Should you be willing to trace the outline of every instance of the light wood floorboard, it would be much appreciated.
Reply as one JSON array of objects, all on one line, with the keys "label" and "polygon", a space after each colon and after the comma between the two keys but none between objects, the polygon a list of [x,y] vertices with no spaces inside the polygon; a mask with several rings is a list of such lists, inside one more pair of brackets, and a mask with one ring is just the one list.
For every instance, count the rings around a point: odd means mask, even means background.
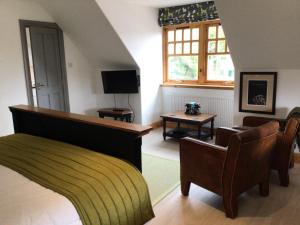
[{"label": "light wood floorboard", "polygon": [[298,164],[290,171],[291,179],[291,183],[288,188],[279,186],[276,174],[272,172],[271,187],[271,191],[269,197],[262,197],[259,195],[257,186],[239,197],[239,214],[237,218],[233,220],[225,217],[222,204],[222,199],[218,196],[206,190],[195,185],[191,186],[190,196],[186,197],[182,196],[179,188],[178,188],[154,207],[156,217],[146,225],[300,225],[300,167]]},{"label": "light wood floorboard", "polygon": [[[182,196],[179,187],[154,207],[156,217],[146,225],[300,225],[300,164],[295,164],[295,168],[290,171],[290,177],[291,183],[289,187],[282,187],[278,185],[278,178],[276,173],[272,171],[271,178],[270,193],[269,197],[260,197],[257,186],[239,197],[239,216],[234,220],[226,218],[223,210],[222,199],[218,196],[206,190],[195,185],[191,186],[190,196],[186,197]],[[178,143],[171,140],[163,142],[160,129],[153,131],[143,143],[143,151],[148,153],[178,160]]]}]

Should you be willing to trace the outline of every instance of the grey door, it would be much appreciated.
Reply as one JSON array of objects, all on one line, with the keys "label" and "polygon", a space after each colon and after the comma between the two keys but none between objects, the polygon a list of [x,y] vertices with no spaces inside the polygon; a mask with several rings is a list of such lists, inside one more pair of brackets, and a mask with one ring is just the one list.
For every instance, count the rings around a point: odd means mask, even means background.
[{"label": "grey door", "polygon": [[36,88],[37,105],[40,107],[58,110],[63,111],[67,111],[66,100],[64,99],[66,95],[64,94],[65,89],[64,84],[62,73],[62,65],[60,54],[59,35],[57,29],[51,28],[36,27],[30,26],[30,37],[33,65],[35,84],[32,88]]}]

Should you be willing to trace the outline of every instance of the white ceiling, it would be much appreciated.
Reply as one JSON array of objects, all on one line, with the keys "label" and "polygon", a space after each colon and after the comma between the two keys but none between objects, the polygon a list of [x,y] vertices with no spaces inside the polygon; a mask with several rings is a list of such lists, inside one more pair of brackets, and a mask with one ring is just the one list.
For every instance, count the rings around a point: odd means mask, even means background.
[{"label": "white ceiling", "polygon": [[136,68],[137,66],[134,60],[105,16],[97,3],[93,0],[32,0],[39,3],[48,11],[55,21],[71,39],[80,50],[87,58],[92,65],[105,69],[122,68],[126,69],[131,68]]},{"label": "white ceiling", "polygon": [[283,0],[253,0],[249,1],[229,0],[214,0],[230,47],[232,57],[237,70],[270,69],[300,69],[300,47],[299,43],[300,37],[300,28],[299,24],[300,18],[300,0],[288,0],[288,4],[283,4]]},{"label": "white ceiling", "polygon": [[134,4],[136,4],[153,7],[159,8],[160,7],[164,7],[175,6],[189,4],[197,3],[206,1],[210,1],[208,0],[121,0],[123,1]]}]

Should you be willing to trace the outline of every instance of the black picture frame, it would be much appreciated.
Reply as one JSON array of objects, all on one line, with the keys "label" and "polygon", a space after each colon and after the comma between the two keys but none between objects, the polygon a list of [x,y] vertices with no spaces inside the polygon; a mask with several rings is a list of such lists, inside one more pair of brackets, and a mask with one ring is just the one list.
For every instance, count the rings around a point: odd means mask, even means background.
[{"label": "black picture frame", "polygon": [[277,72],[240,72],[240,83],[239,106],[239,112],[245,112],[266,114],[270,114],[274,115],[276,111],[276,100],[277,78]]}]

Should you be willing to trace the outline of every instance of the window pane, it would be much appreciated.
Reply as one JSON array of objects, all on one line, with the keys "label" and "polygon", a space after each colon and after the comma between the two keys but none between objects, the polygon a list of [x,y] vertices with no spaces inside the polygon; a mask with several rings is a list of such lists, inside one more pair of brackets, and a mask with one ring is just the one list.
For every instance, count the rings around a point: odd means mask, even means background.
[{"label": "window pane", "polygon": [[170,30],[172,31],[168,31],[168,42],[174,42],[174,30]]},{"label": "window pane", "polygon": [[192,42],[192,52],[193,54],[197,54],[199,51],[199,42]]},{"label": "window pane", "polygon": [[182,43],[177,43],[176,46],[176,54],[182,54]]},{"label": "window pane", "polygon": [[180,29],[181,30],[176,30],[176,41],[182,41],[182,30]]},{"label": "window pane", "polygon": [[208,30],[208,38],[211,39],[216,39],[216,26],[210,26]]},{"label": "window pane", "polygon": [[193,28],[192,31],[192,40],[199,40],[199,28]]},{"label": "window pane", "polygon": [[216,41],[209,41],[208,44],[208,53],[215,53],[216,49]]},{"label": "window pane", "polygon": [[225,40],[219,40],[218,43],[217,51],[219,52],[223,52],[221,53],[225,52],[225,49],[226,45]]},{"label": "window pane", "polygon": [[190,38],[191,32],[191,30],[189,29],[184,29],[184,40],[186,41],[190,40],[191,36]]},{"label": "window pane", "polygon": [[168,44],[168,54],[174,54],[174,44]]},{"label": "window pane", "polygon": [[231,56],[226,54],[227,55],[210,55],[208,56],[207,69],[207,80],[222,81],[233,81],[234,79],[234,67],[232,61]]},{"label": "window pane", "polygon": [[168,57],[168,68],[169,74],[168,78],[171,80],[198,80],[198,56],[170,56],[172,57]]},{"label": "window pane", "polygon": [[225,36],[222,26],[218,26],[218,38],[225,38]]},{"label": "window pane", "polygon": [[185,44],[184,42],[184,54],[190,54],[190,42],[186,42]]}]

